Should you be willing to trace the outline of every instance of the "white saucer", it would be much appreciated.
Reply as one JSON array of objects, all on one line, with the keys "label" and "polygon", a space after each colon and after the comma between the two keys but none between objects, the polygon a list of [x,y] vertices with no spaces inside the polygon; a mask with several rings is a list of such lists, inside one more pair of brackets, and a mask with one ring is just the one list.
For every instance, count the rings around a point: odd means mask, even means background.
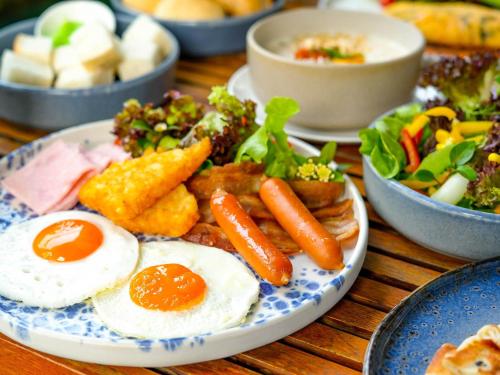
[{"label": "white saucer", "polygon": [[[359,129],[355,130],[325,130],[306,128],[289,122],[286,126],[286,130],[288,134],[306,140],[320,142],[325,142],[334,141],[340,144],[347,144],[360,143],[358,136]],[[264,105],[261,104],[254,93],[250,77],[250,70],[248,65],[244,65],[235,72],[228,81],[228,91],[240,99],[251,99],[257,103],[257,119],[261,122],[264,118]]]}]

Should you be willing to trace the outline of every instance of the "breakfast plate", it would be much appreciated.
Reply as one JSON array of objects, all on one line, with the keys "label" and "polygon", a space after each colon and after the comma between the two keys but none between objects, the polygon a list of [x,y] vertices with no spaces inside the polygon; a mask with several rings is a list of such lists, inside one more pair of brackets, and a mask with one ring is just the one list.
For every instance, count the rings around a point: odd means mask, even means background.
[{"label": "breakfast plate", "polygon": [[[307,128],[288,122],[285,128],[288,134],[306,140],[318,142],[325,142],[334,141],[341,144],[348,144],[359,143],[358,130],[334,130],[330,131],[326,130]],[[260,103],[256,96],[256,95],[252,88],[252,84],[250,76],[250,69],[248,65],[244,65],[237,70],[228,81],[228,90],[239,98],[242,99],[250,99],[258,103]],[[257,105],[257,118],[260,120],[264,118],[263,105]]]},{"label": "breakfast plate", "polygon": [[484,325],[500,323],[498,311],[499,307],[500,257],[490,259],[468,265],[446,273],[418,289],[393,309],[381,323],[372,337],[366,353],[364,365],[364,374],[401,374],[406,373],[423,374],[435,353],[444,343],[458,345],[465,339],[476,333]]},{"label": "breakfast plate", "polygon": [[[356,244],[344,249],[345,268],[340,271],[325,271],[319,268],[305,255],[292,256],[294,271],[290,284],[284,287],[276,287],[260,279],[260,300],[253,306],[249,315],[241,325],[221,331],[194,336],[160,339],[141,339],[124,337],[108,329],[98,317],[91,302],[78,303],[65,308],[53,309],[32,307],[0,296],[0,332],[23,344],[47,353],[76,360],[111,365],[158,367],[184,364],[209,360],[228,356],[275,341],[309,324],[327,311],[341,299],[354,282],[362,266],[367,245],[368,222],[363,200],[353,183],[346,177],[346,197],[353,199],[353,208],[360,230]],[[5,157],[0,163],[0,180],[24,165],[45,147],[57,140],[80,143],[87,148],[114,140],[111,131],[113,123],[110,119],[76,127],[55,133],[22,147]],[[21,203],[8,192],[0,188],[0,231],[4,230],[11,225],[37,216],[27,206]],[[297,139],[289,139],[291,143],[299,153],[310,156],[320,154],[315,148]],[[140,236],[140,241],[153,238]],[[83,206],[77,206],[76,210],[85,210]]]}]

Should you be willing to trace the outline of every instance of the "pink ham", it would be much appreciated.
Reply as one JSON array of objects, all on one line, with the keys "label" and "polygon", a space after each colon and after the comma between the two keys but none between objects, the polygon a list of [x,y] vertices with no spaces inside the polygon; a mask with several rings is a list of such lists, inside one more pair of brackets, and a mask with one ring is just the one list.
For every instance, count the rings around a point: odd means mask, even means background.
[{"label": "pink ham", "polygon": [[120,147],[110,144],[103,144],[90,151],[83,151],[78,144],[68,144],[58,140],[43,150],[25,166],[4,179],[2,183],[5,188],[39,214],[68,209],[76,205],[78,201],[78,192],[86,181],[103,170],[113,161],[121,161],[129,157]]}]

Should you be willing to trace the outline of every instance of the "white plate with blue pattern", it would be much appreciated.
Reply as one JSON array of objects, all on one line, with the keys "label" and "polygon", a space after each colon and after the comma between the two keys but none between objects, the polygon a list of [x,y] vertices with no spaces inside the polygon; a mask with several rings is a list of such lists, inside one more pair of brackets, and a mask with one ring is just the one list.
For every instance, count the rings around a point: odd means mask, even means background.
[{"label": "white plate with blue pattern", "polygon": [[[361,268],[365,256],[368,233],[368,220],[362,197],[353,183],[347,178],[345,195],[354,200],[353,209],[361,227],[356,245],[344,251],[346,267],[340,271],[326,271],[319,269],[305,254],[292,257],[294,269],[292,280],[287,287],[275,287],[260,279],[261,292],[259,302],[253,306],[249,316],[240,326],[225,330],[193,337],[183,337],[171,339],[140,339],[123,337],[109,330],[97,316],[90,302],[85,302],[61,309],[48,309],[27,306],[21,303],[0,297],[0,332],[21,343],[47,353],[76,360],[111,365],[156,367],[177,365],[203,361],[229,356],[275,341],[307,325],[325,313],[341,299],[354,282]],[[87,147],[114,140],[111,134],[112,120],[106,120],[61,131],[22,147],[0,160],[0,180],[24,165],[38,152],[56,139],[80,143]],[[0,187],[0,232],[10,225],[37,216],[31,210]],[[290,139],[291,144],[301,153],[308,156],[318,155],[318,150],[302,141]]]}]

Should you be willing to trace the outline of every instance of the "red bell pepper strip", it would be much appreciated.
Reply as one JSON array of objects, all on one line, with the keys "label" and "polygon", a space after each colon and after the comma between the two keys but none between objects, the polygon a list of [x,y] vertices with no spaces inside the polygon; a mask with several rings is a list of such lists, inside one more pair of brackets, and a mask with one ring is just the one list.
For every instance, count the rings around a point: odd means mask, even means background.
[{"label": "red bell pepper strip", "polygon": [[407,130],[403,129],[401,133],[402,143],[408,157],[408,165],[405,170],[410,173],[415,172],[420,164],[420,157],[418,153],[418,149],[417,146]]},{"label": "red bell pepper strip", "polygon": [[397,0],[380,0],[380,4],[385,7],[386,6],[391,4],[395,2]]},{"label": "red bell pepper strip", "polygon": [[417,146],[419,146],[423,136],[424,131],[424,127],[422,127],[415,135],[413,138],[414,141]]}]

